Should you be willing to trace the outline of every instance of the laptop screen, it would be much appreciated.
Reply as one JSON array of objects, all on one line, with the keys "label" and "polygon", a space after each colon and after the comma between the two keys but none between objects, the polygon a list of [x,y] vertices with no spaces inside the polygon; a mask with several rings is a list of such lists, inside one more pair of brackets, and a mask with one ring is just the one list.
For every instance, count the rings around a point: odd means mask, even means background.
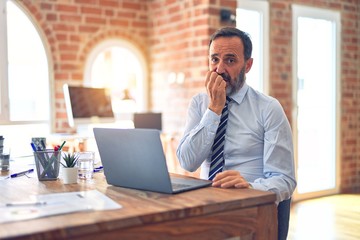
[{"label": "laptop screen", "polygon": [[161,131],[162,129],[162,115],[161,113],[147,112],[145,113],[134,113],[134,120],[133,118],[135,128],[139,128],[156,129]]}]

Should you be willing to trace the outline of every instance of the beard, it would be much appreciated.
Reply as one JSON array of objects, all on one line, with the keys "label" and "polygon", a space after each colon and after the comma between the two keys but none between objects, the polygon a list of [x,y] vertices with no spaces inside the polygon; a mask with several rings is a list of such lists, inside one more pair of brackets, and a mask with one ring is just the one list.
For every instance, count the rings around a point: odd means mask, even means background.
[{"label": "beard", "polygon": [[220,74],[226,82],[227,84],[226,88],[226,92],[228,96],[231,95],[236,92],[239,91],[244,84],[246,78],[245,77],[245,65],[241,70],[239,74],[236,78],[232,79],[231,78],[228,74],[224,73]]}]

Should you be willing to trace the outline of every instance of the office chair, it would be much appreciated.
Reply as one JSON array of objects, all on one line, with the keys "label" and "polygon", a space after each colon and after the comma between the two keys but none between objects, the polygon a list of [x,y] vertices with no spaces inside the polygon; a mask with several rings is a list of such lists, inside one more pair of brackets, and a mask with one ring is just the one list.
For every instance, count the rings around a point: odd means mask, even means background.
[{"label": "office chair", "polygon": [[290,199],[280,202],[278,206],[278,240],[286,240],[287,238],[289,226],[290,212],[291,197]]}]

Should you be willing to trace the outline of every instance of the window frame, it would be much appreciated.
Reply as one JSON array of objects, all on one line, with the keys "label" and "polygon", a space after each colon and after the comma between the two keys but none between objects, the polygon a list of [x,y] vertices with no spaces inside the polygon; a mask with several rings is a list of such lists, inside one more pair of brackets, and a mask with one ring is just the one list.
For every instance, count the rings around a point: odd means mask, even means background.
[{"label": "window frame", "polygon": [[[52,107],[54,102],[53,81],[51,73],[52,72],[51,65],[52,67],[48,44],[45,40],[45,36],[41,30],[33,19],[33,16],[29,12],[29,11],[16,1],[12,0],[6,0],[4,1],[0,1],[0,32],[1,36],[3,36],[0,40],[0,52],[4,52],[0,57],[0,92],[1,96],[0,101],[0,123],[3,125],[13,125],[36,124],[44,124],[44,123],[48,125],[48,130],[51,131],[54,129],[54,111],[52,111]],[[49,94],[49,116],[48,120],[10,121],[10,113],[9,84],[8,85],[9,78],[8,66],[7,31],[7,12],[6,5],[10,1],[20,9],[34,27],[34,28],[39,36],[45,52],[45,56],[48,64],[48,78],[49,84],[48,88]]]},{"label": "window frame", "polygon": [[7,22],[6,7],[7,1],[0,1],[0,36],[4,36],[0,38],[0,50],[3,54],[0,55],[0,92],[1,96],[0,101],[0,121],[2,124],[8,122],[9,118],[9,105],[8,82],[8,74],[7,61],[8,57],[7,52]]},{"label": "window frame", "polygon": [[255,59],[255,61],[261,61],[260,69],[262,69],[262,92],[265,94],[269,94],[269,37],[269,4],[267,1],[241,0],[237,0],[237,9],[241,9],[254,11],[259,12],[262,18],[261,20],[262,26],[261,25],[262,30],[261,34],[263,38],[261,41],[262,43],[262,47],[263,48],[259,49],[262,59]]}]

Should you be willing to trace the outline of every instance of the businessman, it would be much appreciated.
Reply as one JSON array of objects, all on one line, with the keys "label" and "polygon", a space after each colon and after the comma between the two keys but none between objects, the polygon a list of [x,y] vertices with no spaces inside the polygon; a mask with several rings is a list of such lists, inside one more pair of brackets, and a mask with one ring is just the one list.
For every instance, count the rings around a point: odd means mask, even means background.
[{"label": "businessman", "polygon": [[210,38],[209,51],[209,70],[204,78],[206,93],[200,93],[193,97],[190,104],[184,133],[177,150],[177,156],[182,167],[189,171],[195,171],[201,166],[200,177],[214,181],[211,186],[225,188],[252,188],[276,193],[278,203],[290,199],[296,186],[294,166],[292,135],[290,125],[281,105],[276,99],[258,92],[246,84],[246,75],[251,69],[253,63],[252,52],[252,43],[248,34],[236,28],[228,27],[217,30]]}]

